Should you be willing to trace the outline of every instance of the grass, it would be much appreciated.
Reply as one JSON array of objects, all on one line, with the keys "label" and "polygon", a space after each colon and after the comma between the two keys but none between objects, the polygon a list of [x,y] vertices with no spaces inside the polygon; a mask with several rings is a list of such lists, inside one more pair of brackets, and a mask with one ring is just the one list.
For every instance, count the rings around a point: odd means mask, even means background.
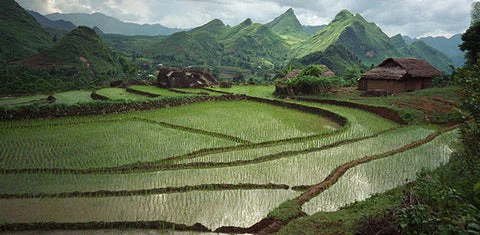
[{"label": "grass", "polygon": [[55,103],[67,104],[68,105],[79,103],[83,103],[93,101],[91,97],[91,91],[86,91],[78,90],[76,91],[72,91],[57,93],[53,95],[56,99],[57,99]]},{"label": "grass", "polygon": [[431,122],[440,123],[457,122],[461,120],[461,116],[456,107],[449,106],[443,102],[438,100],[438,98],[454,102],[458,106],[463,103],[461,102],[462,96],[459,87],[453,86],[442,88],[431,88],[413,92],[396,94],[391,96],[377,97],[367,97],[361,96],[361,92],[356,90],[352,90],[347,93],[340,92],[338,93],[320,94],[312,97],[320,99],[328,99],[337,100],[369,105],[389,108],[395,111],[406,121],[410,123],[426,123]]},{"label": "grass", "polygon": [[112,100],[138,100],[147,99],[147,97],[127,92],[125,89],[121,88],[105,88],[97,91],[96,90],[97,94],[107,97]]},{"label": "grass", "polygon": [[402,198],[402,188],[397,188],[380,195],[371,197],[367,199],[348,206],[339,211],[331,212],[319,212],[312,216],[309,216],[296,219],[292,221],[281,229],[277,234],[281,235],[300,234],[354,234],[357,221],[365,217],[381,212],[390,207],[401,202]]},{"label": "grass", "polygon": [[185,96],[185,94],[183,94],[171,91],[167,89],[161,88],[154,86],[147,86],[138,85],[134,85],[129,87],[129,88],[135,90],[145,92],[156,95],[163,96]]},{"label": "grass", "polygon": [[275,87],[270,85],[260,86],[239,85],[235,85],[230,88],[223,88],[217,87],[213,89],[216,90],[233,93],[236,94],[244,94],[255,97],[268,98],[274,98],[273,93],[275,91]]},{"label": "grass", "polygon": [[194,94],[200,94],[204,95],[206,94],[214,96],[220,96],[224,94],[220,93],[203,89],[201,88],[176,88],[173,90],[183,91],[181,92],[186,92]]},{"label": "grass", "polygon": [[26,105],[35,103],[39,102],[40,99],[45,99],[49,96],[45,95],[31,95],[33,96],[13,97],[4,97],[0,99],[0,107],[9,107],[13,106]]}]

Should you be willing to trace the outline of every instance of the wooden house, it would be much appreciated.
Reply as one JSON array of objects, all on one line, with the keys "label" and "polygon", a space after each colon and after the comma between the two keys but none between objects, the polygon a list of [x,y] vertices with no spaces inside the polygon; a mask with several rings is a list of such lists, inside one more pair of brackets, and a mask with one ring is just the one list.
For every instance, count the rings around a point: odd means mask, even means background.
[{"label": "wooden house", "polygon": [[378,91],[392,93],[399,93],[419,90],[432,87],[432,79],[436,77],[441,77],[442,75],[437,69],[424,60],[412,58],[389,58],[381,63],[378,67],[374,68],[362,75],[358,82],[358,89],[363,91],[372,92]]}]

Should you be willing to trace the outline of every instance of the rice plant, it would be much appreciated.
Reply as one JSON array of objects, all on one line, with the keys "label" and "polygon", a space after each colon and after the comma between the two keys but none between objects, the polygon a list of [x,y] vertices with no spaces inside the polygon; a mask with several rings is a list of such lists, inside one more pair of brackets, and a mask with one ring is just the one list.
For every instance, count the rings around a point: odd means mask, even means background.
[{"label": "rice plant", "polygon": [[459,135],[457,130],[446,133],[422,146],[391,156],[363,164],[349,170],[339,181],[324,192],[304,205],[303,209],[306,213],[311,214],[321,211],[334,211],[345,205],[358,201],[363,200],[377,193],[381,193],[412,181],[416,179],[417,175],[421,172],[427,170],[432,170],[447,163],[452,152],[452,148],[457,140]]},{"label": "rice plant", "polygon": [[158,220],[181,224],[192,225],[199,222],[212,230],[222,226],[234,226],[249,227],[263,218],[280,203],[298,196],[299,193],[289,190],[226,190],[222,191],[202,191],[141,196],[93,198],[60,198],[38,199],[20,199],[0,200],[0,221],[7,223],[24,223],[47,222],[53,221],[58,222],[79,222],[102,221],[106,222],[127,221],[154,221]]}]

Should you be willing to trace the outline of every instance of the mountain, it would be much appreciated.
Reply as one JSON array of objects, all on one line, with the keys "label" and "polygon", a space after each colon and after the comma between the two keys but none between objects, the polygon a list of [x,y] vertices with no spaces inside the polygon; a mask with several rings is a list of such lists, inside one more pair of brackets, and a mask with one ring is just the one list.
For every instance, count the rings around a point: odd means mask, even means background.
[{"label": "mountain", "polygon": [[461,34],[456,34],[449,38],[443,37],[425,37],[417,39],[424,42],[428,45],[442,52],[449,57],[452,61],[455,67],[460,67],[464,65],[465,61],[465,52],[463,52],[459,49],[459,45],[462,44]]},{"label": "mountain", "polygon": [[291,8],[284,13],[265,25],[269,28],[275,33],[284,39],[290,44],[295,44],[305,40],[309,37],[305,32],[303,27],[300,23],[295,14],[293,9]]},{"label": "mountain", "polygon": [[35,19],[18,4],[13,0],[1,0],[0,5],[0,61],[13,60],[30,56],[46,50],[53,45],[53,36],[44,29],[41,26]]},{"label": "mountain", "polygon": [[403,36],[399,34],[397,34],[390,39],[392,45],[398,50],[404,54],[404,57],[410,57],[424,59],[438,69],[442,71],[451,71],[450,65],[452,64],[451,59],[446,55],[440,51],[428,45],[424,42],[419,40],[414,41],[409,44],[406,43]]},{"label": "mountain", "polygon": [[403,55],[395,49],[390,43],[390,38],[377,26],[373,23],[368,22],[359,14],[354,15],[347,10],[343,10],[337,14],[332,22],[331,22],[323,29],[297,48],[296,57],[302,57],[317,51],[325,51],[330,45],[342,45],[348,50],[357,56],[364,64],[377,64],[389,57],[400,57]]},{"label": "mountain", "polygon": [[414,39],[410,37],[405,35],[406,36],[402,36],[402,37],[405,42],[405,43],[409,44],[413,43],[416,39]]},{"label": "mountain", "polygon": [[33,11],[26,11],[35,18],[40,24],[43,28],[50,28],[67,31],[69,32],[77,27],[72,23],[68,21],[62,20],[51,20],[37,12]]},{"label": "mountain", "polygon": [[148,35],[152,36],[161,35],[169,35],[182,30],[175,28],[169,28],[159,24],[152,24],[154,25],[147,24],[139,25],[141,24],[123,22],[116,18],[105,15],[101,13],[86,14],[82,13],[77,13],[65,14],[56,13],[52,14],[46,15],[46,17],[52,20],[64,20],[69,21],[77,25],[82,25],[87,26],[92,28],[96,26],[101,29],[105,33],[111,34],[134,35]]},{"label": "mountain", "polygon": [[342,45],[331,45],[324,51],[317,51],[299,59],[298,62],[304,65],[317,64],[323,64],[333,71],[339,76],[342,76],[347,69],[355,67],[365,70],[367,69],[357,57],[349,51]]},{"label": "mountain", "polygon": [[219,37],[220,42],[225,46],[225,52],[224,54],[226,57],[224,61],[225,65],[236,66],[247,68],[262,66],[259,64],[270,65],[277,64],[284,61],[290,48],[286,41],[275,33],[267,26],[257,23],[253,23],[250,18],[248,19],[238,25],[226,29]]},{"label": "mountain", "polygon": [[111,79],[123,74],[122,67],[117,56],[113,52],[92,29],[85,26],[81,26],[72,31],[51,48],[40,54],[18,61],[18,63],[25,64],[31,67],[37,67],[51,70],[52,69],[68,71],[71,75],[78,74],[86,79],[86,82],[100,82]]},{"label": "mountain", "polygon": [[[420,58],[426,60],[440,70],[445,71],[450,71],[451,60],[446,55],[422,42],[415,41],[408,44],[402,35],[396,35],[390,39],[376,24],[367,22],[360,14],[354,15],[347,10],[343,10],[335,16],[334,20],[308,40],[296,48],[293,54],[298,58],[305,58],[309,53],[316,52],[323,52],[324,58],[329,56],[327,49],[334,45],[341,45],[347,50],[354,55],[366,66],[379,64],[382,61],[390,57],[407,57]],[[342,71],[335,71],[335,67],[342,68],[341,64],[349,64],[343,61],[331,69],[338,73],[342,73]],[[337,56],[333,53],[332,57]],[[333,51],[338,52],[338,50]]]},{"label": "mountain", "polygon": [[307,35],[312,36],[318,32],[319,31],[326,27],[326,25],[321,25],[315,26],[306,25],[302,26],[303,28],[303,30]]},{"label": "mountain", "polygon": [[411,53],[412,57],[419,58],[423,59],[427,61],[435,67],[441,71],[451,71],[450,65],[452,65],[452,60],[450,60],[450,58],[440,51],[426,44],[425,42],[416,40],[418,41],[416,41],[409,45],[409,49]]}]

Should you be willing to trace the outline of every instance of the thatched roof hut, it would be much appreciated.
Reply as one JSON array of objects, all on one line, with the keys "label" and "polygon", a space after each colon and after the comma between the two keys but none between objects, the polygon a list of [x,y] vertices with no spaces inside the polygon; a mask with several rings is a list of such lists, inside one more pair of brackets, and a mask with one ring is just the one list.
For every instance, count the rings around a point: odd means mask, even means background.
[{"label": "thatched roof hut", "polygon": [[437,69],[424,60],[412,58],[389,58],[381,63],[379,66],[363,74],[359,81],[359,90],[370,91],[378,90],[387,91],[391,93],[396,93],[408,91],[413,91],[428,88],[432,86],[432,78],[437,77],[441,77],[442,75]]},{"label": "thatched roof hut", "polygon": [[159,70],[157,80],[160,87],[167,88],[192,88],[205,87],[213,85],[219,82],[214,78],[212,74],[206,71],[201,70],[187,69],[183,70],[169,69],[164,68]]}]

